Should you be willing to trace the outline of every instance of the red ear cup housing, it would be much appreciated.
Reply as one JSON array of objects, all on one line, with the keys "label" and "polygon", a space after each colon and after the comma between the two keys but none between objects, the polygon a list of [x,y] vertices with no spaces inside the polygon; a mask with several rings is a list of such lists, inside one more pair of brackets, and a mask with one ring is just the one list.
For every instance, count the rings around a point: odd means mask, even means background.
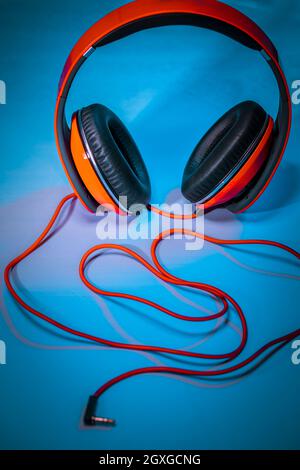
[{"label": "red ear cup housing", "polygon": [[[122,196],[127,198],[126,208],[122,207],[122,210],[128,211],[132,205],[137,204],[147,205],[150,201],[151,189],[149,176],[144,162],[131,134],[119,118],[108,108],[99,104],[94,104],[80,110],[77,114],[77,126],[72,125],[71,134],[71,141],[75,139],[78,132],[88,159],[98,180],[98,186],[104,188],[110,199],[114,201],[117,206]],[[98,202],[103,204],[103,200],[99,201],[95,187],[95,178],[92,183],[88,175],[83,181],[88,190],[92,193]],[[72,152],[75,163],[78,169],[78,158],[76,146],[72,146]],[[79,173],[84,176],[80,167]]]},{"label": "red ear cup housing", "polygon": [[[193,203],[203,203],[209,206],[227,203],[250,183],[262,166],[268,155],[273,133],[273,121],[261,106],[251,101],[246,101],[229,110],[205,135],[200,141],[193,152],[185,168],[182,183],[182,191],[184,196]],[[233,182],[238,183],[233,191]]]}]

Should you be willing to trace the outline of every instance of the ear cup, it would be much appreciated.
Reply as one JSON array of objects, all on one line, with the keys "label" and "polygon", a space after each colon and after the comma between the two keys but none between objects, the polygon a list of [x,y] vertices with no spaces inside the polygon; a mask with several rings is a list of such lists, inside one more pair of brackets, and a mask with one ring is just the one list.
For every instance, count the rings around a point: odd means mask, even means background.
[{"label": "ear cup", "polygon": [[117,200],[122,196],[127,196],[127,208],[135,204],[142,204],[147,205],[150,199],[151,191],[150,181],[148,173],[140,153],[130,133],[122,122],[111,110],[104,106],[99,104],[94,104],[84,108],[78,114],[78,118],[88,147],[94,158],[96,164],[106,184]]},{"label": "ear cup", "polygon": [[182,193],[188,200],[194,203],[203,201],[219,188],[232,172],[234,176],[234,170],[239,168],[240,164],[247,160],[259,144],[263,136],[268,125],[269,116],[261,106],[254,102],[250,101],[246,101],[237,105],[226,113],[206,134],[200,141],[194,150],[185,168],[182,183]]}]

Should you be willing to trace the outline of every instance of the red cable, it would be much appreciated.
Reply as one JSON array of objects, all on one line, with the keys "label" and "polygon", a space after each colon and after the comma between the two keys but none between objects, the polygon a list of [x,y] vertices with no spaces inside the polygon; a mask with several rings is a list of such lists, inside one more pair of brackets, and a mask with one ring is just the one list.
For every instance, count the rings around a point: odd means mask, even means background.
[{"label": "red cable", "polygon": [[[188,281],[175,276],[162,267],[156,253],[158,245],[166,238],[178,233],[185,235],[190,235],[211,243],[222,245],[250,245],[254,244],[277,247],[300,259],[300,254],[286,245],[268,240],[222,240],[184,229],[172,229],[160,233],[152,243],[151,250],[151,255],[154,265],[149,263],[137,253],[130,249],[116,244],[102,244],[89,249],[82,257],[79,268],[80,277],[85,285],[95,293],[103,296],[123,298],[145,304],[168,315],[184,321],[197,322],[211,321],[223,316],[227,313],[230,303],[238,314],[242,327],[242,337],[239,346],[229,353],[217,354],[206,354],[155,346],[129,344],[112,341],[91,335],[71,328],[51,318],[28,305],[17,293],[12,285],[10,278],[11,270],[18,264],[41,246],[58,218],[63,207],[67,201],[77,199],[73,193],[62,199],[45,229],[33,244],[20,255],[10,262],[5,268],[4,275],[5,282],[10,293],[21,306],[32,314],[61,330],[71,334],[94,342],[121,349],[148,351],[213,360],[231,361],[239,356],[246,345],[248,333],[246,320],[242,310],[236,301],[225,292],[214,286],[197,282]],[[221,301],[223,306],[221,310],[213,315],[202,317],[192,317],[176,313],[158,304],[147,299],[129,294],[102,290],[94,285],[86,278],[85,269],[92,254],[107,249],[117,250],[125,253],[140,263],[157,277],[167,283],[197,289],[205,292]],[[268,343],[247,359],[235,365],[223,369],[203,370],[198,371],[180,368],[168,367],[147,367],[129,371],[114,378],[103,385],[94,393],[93,397],[98,398],[111,386],[123,380],[137,375],[149,373],[164,373],[208,377],[224,375],[237,371],[250,364],[269,349],[277,345],[291,341],[300,335],[300,328],[293,332]],[[148,209],[161,215],[173,218],[196,218],[195,214],[188,216],[180,216],[163,212],[149,205]]]}]

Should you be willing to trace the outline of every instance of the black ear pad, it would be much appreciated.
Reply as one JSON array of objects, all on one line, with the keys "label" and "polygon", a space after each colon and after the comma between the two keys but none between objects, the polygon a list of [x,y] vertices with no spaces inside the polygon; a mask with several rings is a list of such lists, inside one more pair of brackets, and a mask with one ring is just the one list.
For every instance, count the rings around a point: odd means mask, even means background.
[{"label": "black ear pad", "polygon": [[262,107],[256,103],[251,101],[246,101],[236,106],[227,112],[206,134],[200,141],[193,152],[185,168],[182,183],[182,193],[188,200],[194,203],[202,201],[212,194],[239,163],[249,156],[258,145],[266,129],[268,122],[268,115]]},{"label": "black ear pad", "polygon": [[127,196],[127,207],[129,208],[134,204],[142,204],[147,205],[150,199],[151,191],[150,181],[148,173],[140,153],[132,137],[127,129],[118,117],[109,109],[102,105],[94,104],[81,110],[78,115],[87,144],[92,153],[97,166],[109,189],[118,200],[122,196]]}]

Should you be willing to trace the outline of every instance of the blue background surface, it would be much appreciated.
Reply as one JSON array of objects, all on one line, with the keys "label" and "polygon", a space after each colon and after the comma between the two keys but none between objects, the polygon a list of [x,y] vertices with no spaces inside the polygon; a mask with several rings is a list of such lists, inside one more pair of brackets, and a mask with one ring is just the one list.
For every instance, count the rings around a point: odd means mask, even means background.
[{"label": "blue background surface", "polygon": [[[135,448],[154,449],[262,449],[299,448],[300,409],[299,404],[300,366],[292,366],[290,345],[283,349],[251,374],[218,381],[208,381],[157,376],[137,377],[118,385],[103,396],[99,405],[102,414],[115,417],[119,424],[113,429],[83,429],[81,415],[89,394],[111,377],[135,367],[181,363],[161,356],[99,348],[60,334],[23,313],[10,297],[2,283],[1,298],[0,337],[7,345],[7,364],[0,367],[0,447],[4,449],[130,449]],[[153,202],[160,203],[177,194],[186,161],[199,138],[227,109],[245,99],[256,100],[275,116],[278,99],[276,85],[268,66],[257,54],[213,32],[189,27],[171,27],[141,32],[97,51],[84,66],[75,80],[68,106],[68,115],[82,106],[96,101],[111,107],[129,127],[144,157],[152,179]],[[58,80],[68,53],[81,34],[102,15],[126,2],[107,0],[37,2],[33,0],[0,0],[0,79],[7,83],[7,104],[0,107],[1,137],[0,141],[1,267],[28,246],[45,225],[60,198],[71,191],[56,152],[53,131],[53,117]],[[240,324],[234,314],[229,323],[209,339],[210,325],[186,325],[141,306],[104,300],[92,295],[79,281],[78,264],[84,251],[98,242],[96,235],[97,220],[76,203],[64,226],[45,246],[18,267],[14,279],[23,296],[35,306],[60,321],[102,337],[123,341],[193,348],[198,351],[225,352],[238,345]],[[243,306],[251,332],[243,359],[267,341],[299,327],[299,289],[296,264],[287,256],[271,250],[265,256],[262,249],[232,250],[207,246],[199,252],[185,252],[181,242],[169,241],[160,250],[161,259],[176,275],[214,284],[230,293]],[[219,237],[272,238],[299,248],[299,130],[300,105],[295,107],[291,139],[283,162],[271,185],[257,204],[246,214],[238,216],[218,211],[206,219],[206,232]],[[153,298],[178,311],[194,312],[191,302],[212,309],[216,307],[206,297],[180,291],[176,295],[127,258],[116,255],[102,257],[90,266],[89,275],[99,285]],[[300,6],[296,0],[236,1],[228,2],[253,18],[273,39],[282,57],[289,83],[300,78],[299,40]],[[148,255],[151,241],[125,242]],[[204,366],[191,360],[191,367]]]}]

